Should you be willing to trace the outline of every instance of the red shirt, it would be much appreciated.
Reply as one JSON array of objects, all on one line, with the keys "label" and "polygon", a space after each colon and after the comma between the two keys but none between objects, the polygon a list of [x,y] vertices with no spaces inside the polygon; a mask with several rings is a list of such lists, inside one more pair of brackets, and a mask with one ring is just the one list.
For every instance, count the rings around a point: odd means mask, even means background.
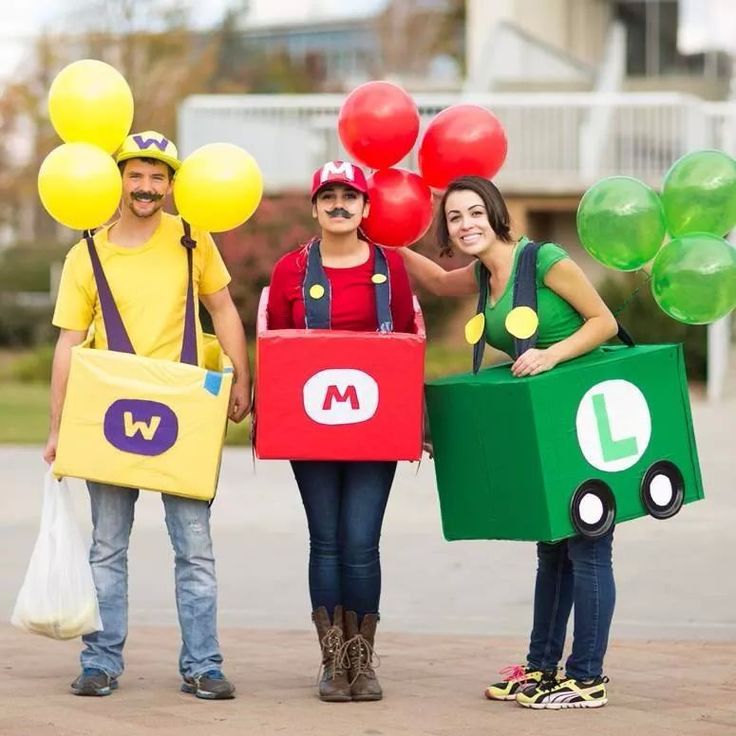
[{"label": "red shirt", "polygon": [[[371,279],[374,273],[376,246],[372,245],[369,259],[356,267],[342,268],[323,267],[331,288],[331,328],[338,330],[377,331],[375,287]],[[305,311],[302,288],[307,265],[306,248],[303,246],[286,254],[276,263],[271,276],[268,304],[268,329],[305,329]],[[388,267],[394,332],[414,333],[414,313],[411,290],[406,270],[401,255],[386,247],[385,251]]]}]

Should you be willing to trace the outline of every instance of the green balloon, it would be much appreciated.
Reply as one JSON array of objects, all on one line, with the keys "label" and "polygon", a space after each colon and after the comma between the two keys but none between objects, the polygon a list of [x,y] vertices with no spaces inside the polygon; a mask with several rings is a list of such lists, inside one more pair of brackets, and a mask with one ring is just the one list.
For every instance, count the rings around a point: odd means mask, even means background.
[{"label": "green balloon", "polygon": [[591,256],[606,266],[623,271],[633,271],[647,263],[655,256],[661,245],[666,231],[663,208],[658,196],[653,189],[637,179],[623,176],[613,176],[599,181],[588,190],[581,199],[577,212],[577,229],[581,243]]},{"label": "green balloon", "polygon": [[664,245],[653,262],[651,287],[654,298],[665,313],[677,320],[689,324],[709,324],[728,314],[736,305],[736,248],[720,237],[707,233],[694,233],[675,239]]},{"label": "green balloon", "polygon": [[706,232],[722,237],[736,227],[736,160],[722,151],[714,150],[704,150],[687,154],[674,163],[665,176],[662,197],[668,231],[675,238],[689,233]]}]

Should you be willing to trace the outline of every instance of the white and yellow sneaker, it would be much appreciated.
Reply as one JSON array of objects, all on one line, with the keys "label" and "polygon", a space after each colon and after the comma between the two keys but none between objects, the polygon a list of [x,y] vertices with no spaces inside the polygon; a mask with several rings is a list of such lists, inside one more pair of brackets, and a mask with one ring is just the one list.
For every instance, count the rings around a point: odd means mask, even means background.
[{"label": "white and yellow sneaker", "polygon": [[542,680],[536,687],[519,690],[516,696],[517,703],[524,707],[535,709],[595,708],[604,706],[607,702],[607,693],[606,689],[607,677],[599,677],[589,681],[577,680],[570,678],[557,681],[553,680]]}]

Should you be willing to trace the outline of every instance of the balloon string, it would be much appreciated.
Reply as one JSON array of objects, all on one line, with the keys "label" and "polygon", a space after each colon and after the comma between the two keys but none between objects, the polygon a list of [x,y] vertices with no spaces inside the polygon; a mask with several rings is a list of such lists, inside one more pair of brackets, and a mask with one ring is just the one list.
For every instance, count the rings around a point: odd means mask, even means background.
[{"label": "balloon string", "polygon": [[623,303],[613,314],[616,318],[621,314],[636,297],[640,291],[652,278],[652,274],[645,269],[643,267],[638,273],[642,272],[646,275],[646,279],[640,283]]}]

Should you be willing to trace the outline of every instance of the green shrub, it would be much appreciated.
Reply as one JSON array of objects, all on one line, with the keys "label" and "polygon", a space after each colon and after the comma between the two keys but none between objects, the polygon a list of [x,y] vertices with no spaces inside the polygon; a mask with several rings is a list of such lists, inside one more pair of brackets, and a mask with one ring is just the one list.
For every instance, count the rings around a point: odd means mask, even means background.
[{"label": "green shrub", "polygon": [[28,347],[48,342],[53,339],[54,331],[50,323],[54,306],[46,302],[51,285],[51,272],[53,264],[61,264],[70,244],[57,245],[20,243],[0,252],[0,346],[12,348]]},{"label": "green shrub", "polygon": [[50,344],[46,344],[37,347],[30,353],[16,360],[12,365],[10,369],[10,374],[13,379],[22,383],[46,383],[50,382],[54,350],[54,346]]},{"label": "green shrub", "polygon": [[0,346],[16,348],[32,346],[52,340],[55,331],[51,324],[52,310],[51,306],[43,307],[30,307],[14,304],[11,299],[0,299]]},{"label": "green shrub", "polygon": [[647,343],[683,343],[687,373],[690,380],[705,380],[707,376],[707,327],[702,325],[687,325],[676,321],[665,314],[659,307],[652,296],[647,274],[642,272],[610,275],[597,288],[604,300],[636,342]]},{"label": "green shrub", "polygon": [[0,253],[0,292],[48,292],[50,288],[50,271],[53,264],[63,262],[65,255],[71,244],[38,246],[25,243],[21,243]]}]

